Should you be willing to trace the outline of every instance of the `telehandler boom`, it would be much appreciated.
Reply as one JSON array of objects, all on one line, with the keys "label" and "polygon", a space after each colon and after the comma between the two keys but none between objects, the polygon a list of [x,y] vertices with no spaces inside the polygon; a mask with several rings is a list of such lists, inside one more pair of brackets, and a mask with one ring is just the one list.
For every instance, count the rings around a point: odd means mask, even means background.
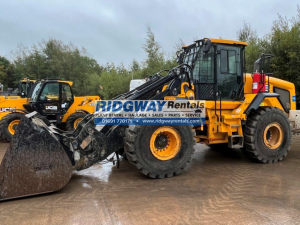
[{"label": "telehandler boom", "polygon": [[212,146],[216,145],[242,149],[246,155],[257,161],[264,163],[272,163],[280,161],[285,157],[290,149],[293,128],[297,130],[299,114],[296,110],[295,88],[292,83],[275,78],[270,74],[266,73],[266,62],[270,56],[265,54],[256,62],[254,75],[244,73],[245,63],[245,42],[205,38],[185,47],[178,57],[179,66],[171,69],[165,77],[158,73],[151,77],[149,81],[133,90],[118,96],[113,100],[180,100],[184,99],[190,101],[201,100],[205,101],[205,125],[113,125],[95,126],[96,113],[86,115],[73,132],[63,132],[35,112],[26,115],[21,121],[0,166],[0,200],[22,197],[55,191],[65,186],[71,177],[73,169],[80,170],[85,169],[105,159],[112,153],[124,151],[129,161],[141,172],[150,178],[165,178],[180,174],[192,160],[195,142]]}]

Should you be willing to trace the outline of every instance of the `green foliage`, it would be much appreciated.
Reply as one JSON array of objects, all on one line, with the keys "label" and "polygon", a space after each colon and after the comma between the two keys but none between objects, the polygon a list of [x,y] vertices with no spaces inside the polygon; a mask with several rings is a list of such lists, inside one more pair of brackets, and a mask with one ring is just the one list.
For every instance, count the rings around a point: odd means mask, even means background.
[{"label": "green foliage", "polygon": [[25,77],[28,77],[32,79],[53,78],[58,79],[70,80],[74,81],[73,92],[77,95],[93,95],[98,94],[97,85],[96,81],[99,81],[100,75],[103,68],[97,63],[95,59],[88,57],[85,49],[80,49],[71,43],[67,44],[55,39],[50,39],[47,41],[44,40],[38,44],[38,46],[35,45],[28,49],[20,45],[14,54],[15,80],[15,84],[17,84],[19,80]]},{"label": "green foliage", "polygon": [[244,20],[244,24],[242,28],[237,32],[237,36],[239,41],[248,42],[248,43],[252,41],[256,41],[258,38],[257,32],[256,31],[252,29],[251,24],[247,23]]},{"label": "green foliage", "polygon": [[277,20],[273,24],[271,32],[262,38],[258,37],[255,30],[252,29],[250,25],[245,23],[243,27],[237,32],[238,39],[242,41],[246,41],[250,44],[246,49],[246,57],[247,63],[246,68],[246,72],[253,72],[253,66],[255,61],[260,57],[261,53],[269,53],[275,55],[271,62],[270,69],[274,76],[291,82],[295,84],[296,88],[298,103],[297,101],[298,108],[300,105],[300,66],[300,8],[298,5],[298,15],[290,19],[285,18],[279,15]]},{"label": "green foliage", "polygon": [[[276,77],[288,80],[294,83],[296,87],[297,94],[299,97],[300,87],[300,25],[300,9],[298,6],[298,15],[289,20],[280,16],[274,23],[272,29],[271,33],[270,46],[270,52],[275,55],[271,67]],[[298,104],[300,107],[300,100],[298,96]]]},{"label": "green foliage", "polygon": [[100,80],[101,85],[103,86],[103,90],[99,92],[101,96],[105,99],[110,99],[116,96],[125,92],[129,91],[129,85],[131,79],[142,79],[150,76],[164,69],[171,69],[177,65],[176,60],[175,53],[171,57],[167,57],[165,53],[162,51],[161,46],[155,38],[154,34],[148,26],[146,42],[143,48],[148,56],[145,61],[141,63],[134,59],[131,64],[128,70],[122,65],[117,67],[113,64],[108,64],[104,67],[104,71],[101,75]]},{"label": "green foliage", "polygon": [[[45,40],[29,48],[19,45],[17,50],[13,54],[13,63],[11,64],[4,58],[0,56],[0,81],[4,81],[9,87],[16,86],[20,79],[27,77],[31,79],[53,78],[58,79],[70,80],[74,82],[73,87],[73,91],[75,95],[99,95],[105,99],[110,99],[122,93],[129,91],[130,79],[142,79],[152,75],[163,69],[170,69],[177,65],[175,54],[168,56],[162,51],[161,45],[157,42],[153,33],[148,26],[146,42],[143,48],[147,54],[147,59],[143,62],[139,62],[134,59],[128,70],[122,64],[116,67],[113,63],[100,66],[95,59],[89,57],[85,49],[73,45],[72,43],[66,44],[56,39]],[[9,70],[12,66],[13,76]]]},{"label": "green foliage", "polygon": [[147,74],[154,74],[155,72],[159,72],[156,70],[162,70],[165,62],[164,53],[161,48],[161,45],[156,40],[153,32],[152,32],[150,27],[148,27],[147,34],[146,42],[143,48],[147,54],[147,58],[144,64],[147,69],[145,75],[146,78],[147,76]]},{"label": "green foliage", "polygon": [[14,81],[14,67],[9,61],[9,60],[4,57],[1,57],[0,55],[0,81],[4,86],[4,90],[5,90],[9,87],[13,87]]},{"label": "green foliage", "polygon": [[253,72],[253,67],[254,63],[259,57],[263,51],[262,41],[263,40],[258,37],[256,30],[253,30],[250,24],[249,24],[245,22],[243,26],[237,33],[238,40],[246,42],[250,45],[246,48],[246,72],[251,73]]},{"label": "green foliage", "polygon": [[117,96],[118,95],[129,91],[129,86],[131,78],[131,74],[128,71],[124,70],[121,72],[117,72],[120,71],[120,68],[116,68],[114,67],[109,70],[102,73],[100,78],[100,82],[103,87],[103,91],[102,89],[99,94],[105,99],[112,99],[112,98]]}]

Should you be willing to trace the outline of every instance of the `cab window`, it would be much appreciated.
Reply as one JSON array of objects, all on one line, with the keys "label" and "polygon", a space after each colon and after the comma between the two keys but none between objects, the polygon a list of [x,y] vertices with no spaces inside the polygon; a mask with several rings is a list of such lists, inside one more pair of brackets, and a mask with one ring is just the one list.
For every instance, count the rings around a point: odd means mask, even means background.
[{"label": "cab window", "polygon": [[39,99],[42,101],[58,101],[59,99],[59,83],[47,83],[44,87],[44,88],[41,94]]},{"label": "cab window", "polygon": [[71,101],[72,99],[72,94],[70,86],[67,84],[62,84],[62,103],[63,103],[67,101]]},{"label": "cab window", "polygon": [[242,70],[242,66],[241,47],[232,45],[233,46],[227,45],[218,45],[217,48],[218,53],[217,56],[217,90],[221,92],[222,99],[234,99],[239,96],[240,89],[243,84]]},{"label": "cab window", "polygon": [[61,107],[62,109],[66,109],[69,108],[72,103],[73,99],[73,96],[70,85],[68,84],[63,83],[62,86],[62,96]]},{"label": "cab window", "polygon": [[214,65],[213,61],[214,57],[214,50],[212,47],[208,53],[206,53],[200,52],[195,62],[195,64],[193,72],[193,78],[195,82],[204,83],[213,83],[214,81]]},{"label": "cab window", "polygon": [[221,50],[221,73],[230,74],[236,74],[236,51],[232,50]]}]

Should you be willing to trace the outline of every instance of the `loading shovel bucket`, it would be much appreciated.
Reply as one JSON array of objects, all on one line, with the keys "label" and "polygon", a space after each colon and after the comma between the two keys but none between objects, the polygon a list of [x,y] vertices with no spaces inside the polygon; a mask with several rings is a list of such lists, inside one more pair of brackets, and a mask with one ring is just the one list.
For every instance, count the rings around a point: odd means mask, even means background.
[{"label": "loading shovel bucket", "polygon": [[55,135],[48,131],[45,126],[41,125],[42,121],[34,118],[32,119],[25,117],[21,119],[20,124],[19,124],[2,161],[0,167],[0,201],[16,198],[40,194],[57,191],[65,186],[71,178],[72,172],[72,165],[68,156]]}]

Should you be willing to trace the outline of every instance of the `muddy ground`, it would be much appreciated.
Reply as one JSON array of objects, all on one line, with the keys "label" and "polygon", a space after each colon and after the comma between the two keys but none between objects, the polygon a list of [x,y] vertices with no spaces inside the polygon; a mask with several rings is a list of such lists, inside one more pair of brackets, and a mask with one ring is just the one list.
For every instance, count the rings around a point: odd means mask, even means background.
[{"label": "muddy ground", "polygon": [[[141,174],[138,170],[123,159],[119,170],[110,163],[104,165],[98,164],[84,171],[74,173],[69,183],[61,190],[55,193],[0,203],[0,224],[200,224],[300,224],[300,137],[295,137],[293,141],[292,148],[287,157],[283,162],[272,164],[264,164],[254,163],[243,155],[240,150],[225,151],[221,149],[213,150],[203,145],[197,145],[192,164],[188,170],[176,177],[165,179],[150,179]],[[0,141],[0,159],[2,159],[8,144]]]}]

